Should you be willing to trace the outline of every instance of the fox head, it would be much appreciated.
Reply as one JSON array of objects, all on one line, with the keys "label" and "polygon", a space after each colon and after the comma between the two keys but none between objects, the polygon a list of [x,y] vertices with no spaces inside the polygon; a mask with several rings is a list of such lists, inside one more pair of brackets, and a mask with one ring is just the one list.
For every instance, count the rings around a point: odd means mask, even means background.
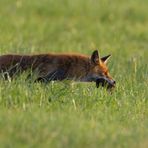
[{"label": "fox head", "polygon": [[89,71],[87,76],[87,80],[89,81],[93,81],[97,82],[98,79],[104,79],[107,83],[113,85],[111,86],[115,86],[115,81],[111,76],[109,73],[108,68],[106,64],[107,64],[108,60],[111,56],[112,55],[108,55],[104,57],[100,58],[99,52],[96,49],[92,54],[90,58],[90,64]]}]

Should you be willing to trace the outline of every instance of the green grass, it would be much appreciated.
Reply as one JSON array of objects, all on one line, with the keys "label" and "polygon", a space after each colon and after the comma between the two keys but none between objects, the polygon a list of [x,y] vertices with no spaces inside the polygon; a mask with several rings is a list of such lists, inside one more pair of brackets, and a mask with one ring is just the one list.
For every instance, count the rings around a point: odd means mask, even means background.
[{"label": "green grass", "polygon": [[0,0],[0,50],[1,54],[12,53],[29,53],[54,52],[58,53],[67,52],[77,52],[85,54],[90,54],[94,49],[98,48],[102,56],[110,53],[113,55],[109,63],[110,72],[117,82],[117,86],[115,90],[112,94],[101,88],[96,88],[94,83],[57,82],[51,83],[47,85],[41,84],[32,84],[25,80],[25,74],[11,82],[0,80],[0,147],[71,147],[75,148],[90,147],[109,147],[113,148],[118,147],[144,148],[148,147],[148,65],[147,61],[148,55],[148,13],[147,8],[148,4],[148,0],[116,0],[112,1],[108,0],[44,0]]}]

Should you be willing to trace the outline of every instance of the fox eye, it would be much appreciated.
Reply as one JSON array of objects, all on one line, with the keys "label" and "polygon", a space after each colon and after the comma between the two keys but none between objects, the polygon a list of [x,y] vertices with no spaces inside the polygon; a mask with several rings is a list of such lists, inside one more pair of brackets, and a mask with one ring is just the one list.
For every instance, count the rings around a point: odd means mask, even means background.
[{"label": "fox eye", "polygon": [[106,72],[104,72],[99,74],[102,76],[107,76],[108,73]]},{"label": "fox eye", "polygon": [[104,72],[104,75],[107,75],[107,72]]}]

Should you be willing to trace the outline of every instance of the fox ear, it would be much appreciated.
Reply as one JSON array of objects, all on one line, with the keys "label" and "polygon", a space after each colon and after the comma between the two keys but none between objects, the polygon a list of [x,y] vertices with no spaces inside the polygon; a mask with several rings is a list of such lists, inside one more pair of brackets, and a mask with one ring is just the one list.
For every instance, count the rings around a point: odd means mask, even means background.
[{"label": "fox ear", "polygon": [[100,57],[98,51],[99,50],[96,50],[92,53],[91,58],[91,62],[95,64],[99,64],[100,62]]},{"label": "fox ear", "polygon": [[110,54],[101,58],[101,61],[106,64],[109,59],[111,56]]}]

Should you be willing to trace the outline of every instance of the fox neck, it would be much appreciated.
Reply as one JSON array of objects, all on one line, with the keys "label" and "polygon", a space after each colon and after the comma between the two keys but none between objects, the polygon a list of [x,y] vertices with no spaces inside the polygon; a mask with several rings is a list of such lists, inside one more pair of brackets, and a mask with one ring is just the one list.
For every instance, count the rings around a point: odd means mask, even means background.
[{"label": "fox neck", "polygon": [[77,81],[86,82],[92,82],[93,81],[90,75],[89,74],[90,68],[91,70],[91,65],[89,59],[88,60],[83,66],[77,68],[79,69],[78,72],[79,73],[75,73]]}]

